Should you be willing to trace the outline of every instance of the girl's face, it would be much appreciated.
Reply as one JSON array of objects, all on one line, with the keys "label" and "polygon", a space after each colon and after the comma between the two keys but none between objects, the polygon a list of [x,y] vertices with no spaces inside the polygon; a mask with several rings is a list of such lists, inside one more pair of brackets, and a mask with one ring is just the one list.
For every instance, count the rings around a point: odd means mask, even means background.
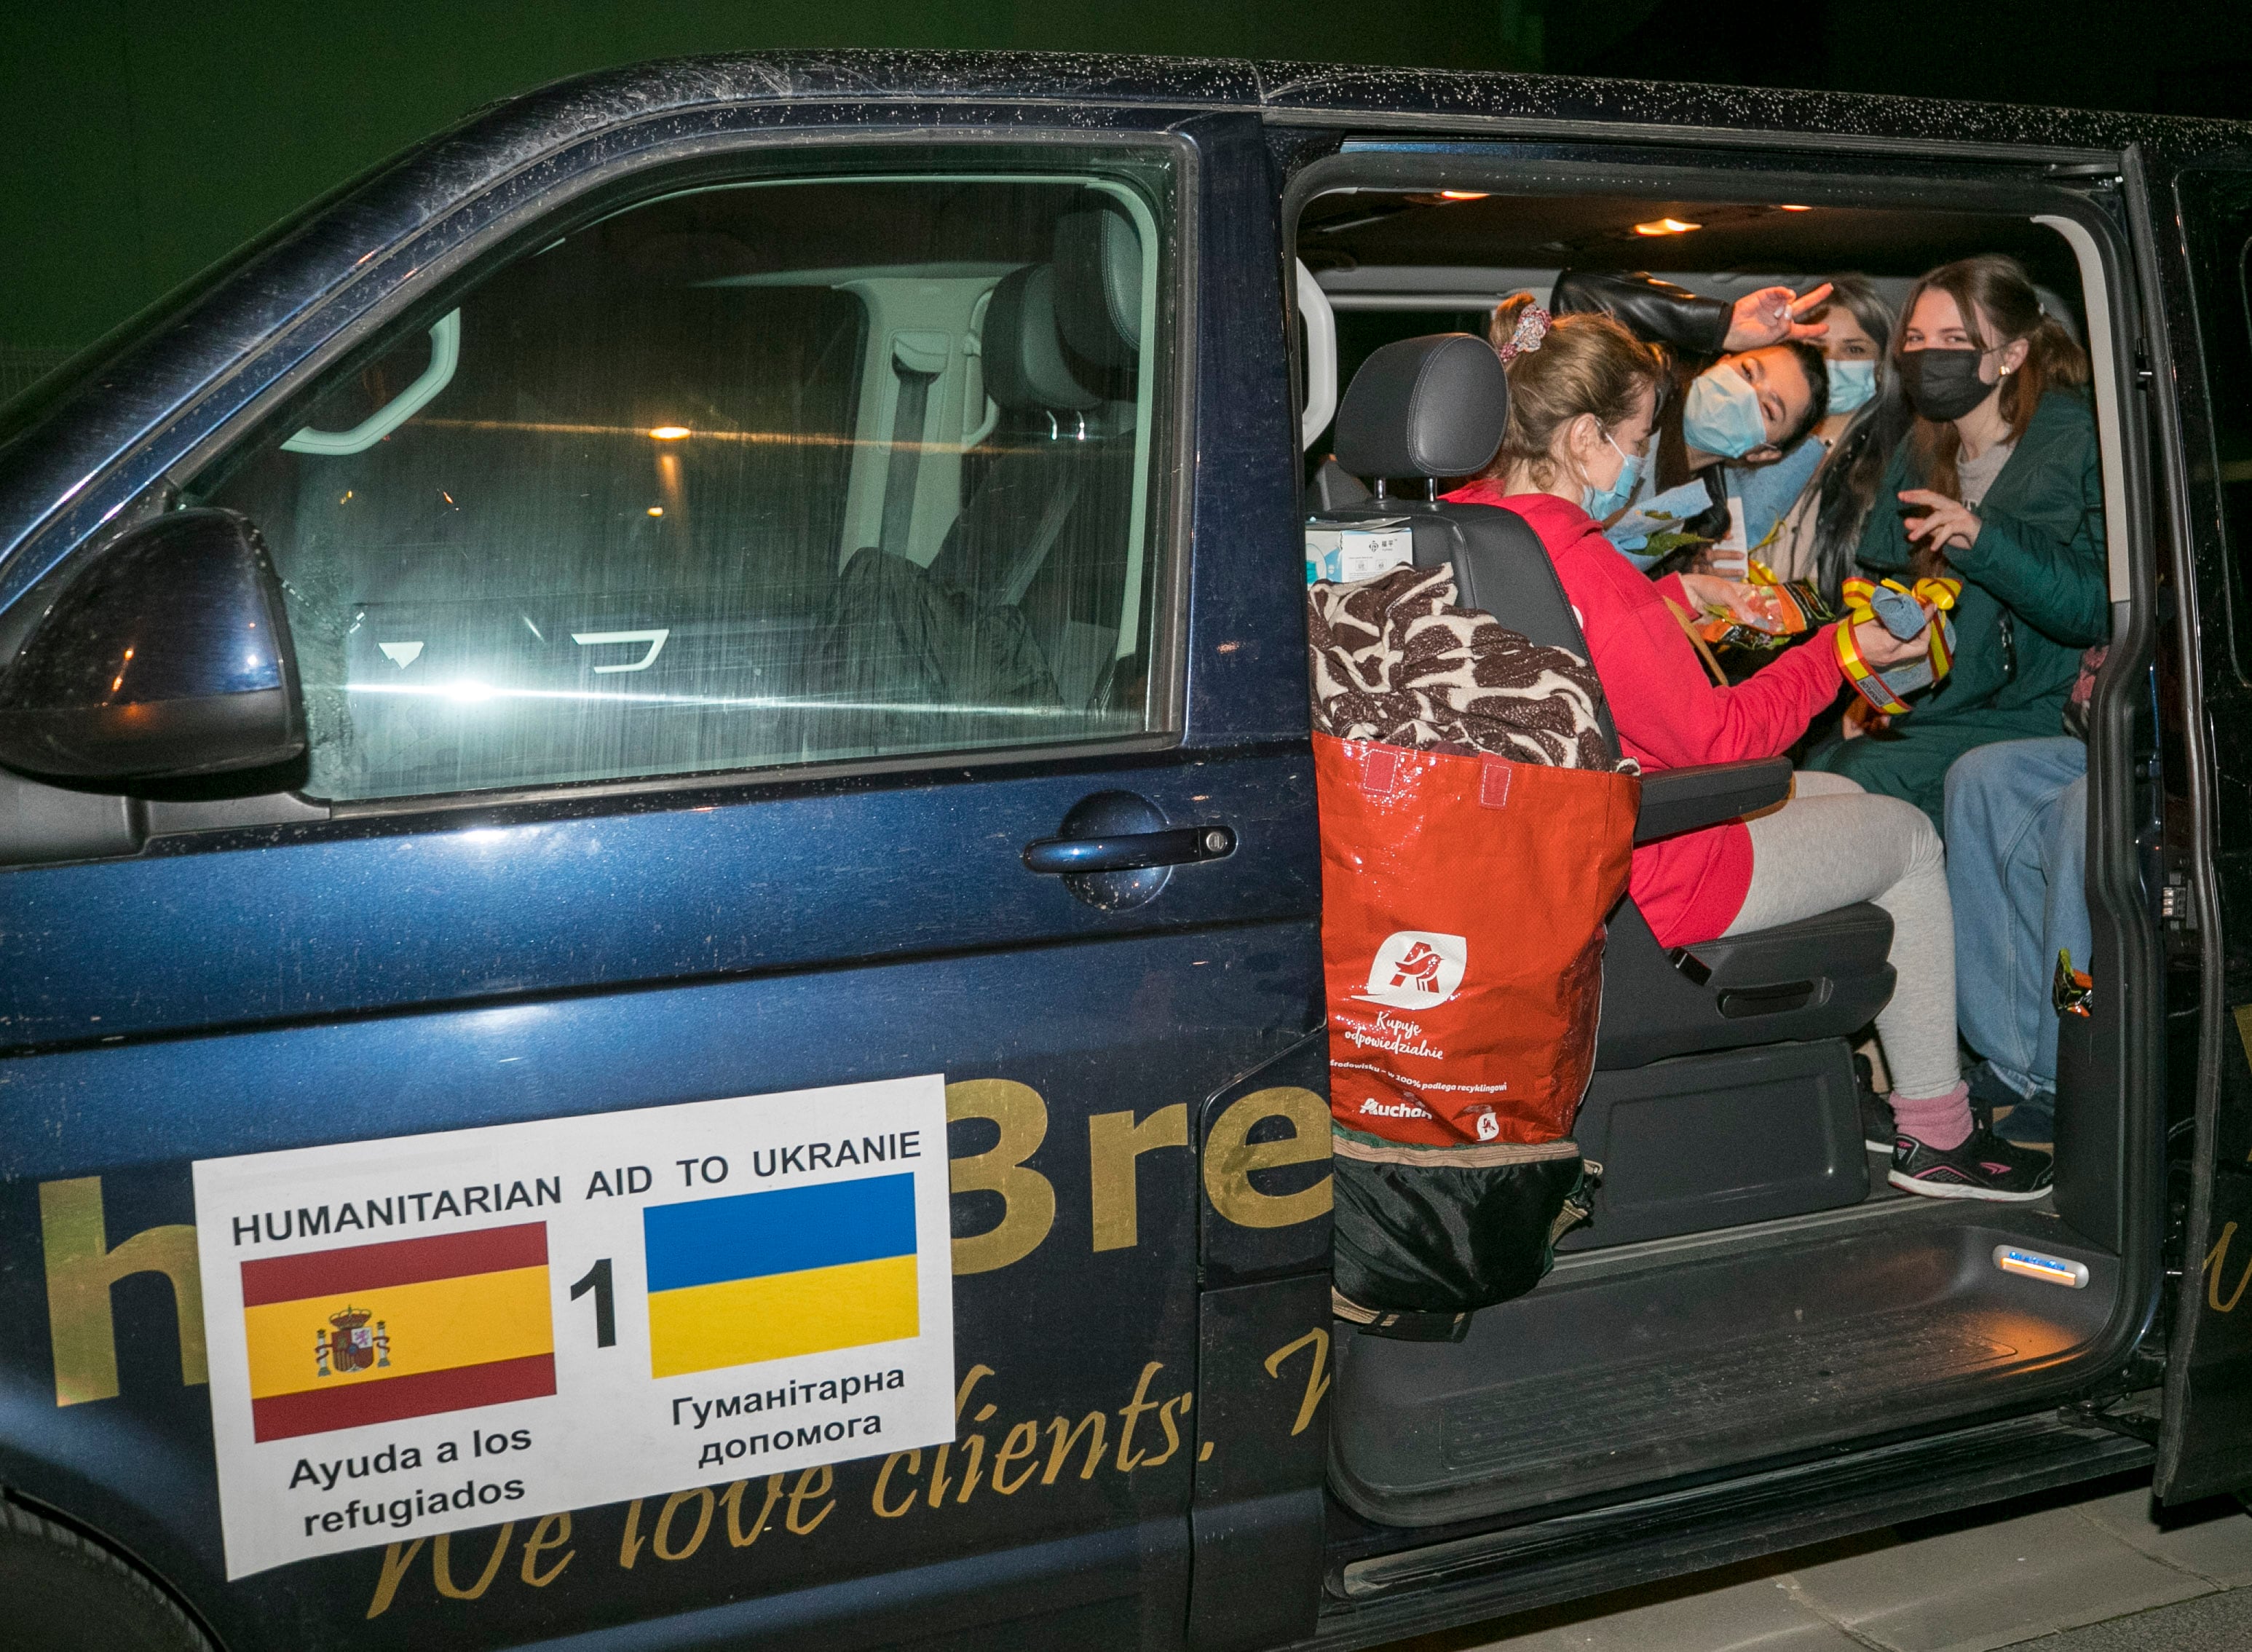
[{"label": "girl's face", "polygon": [[1651,437],[1654,427],[1658,386],[1653,383],[1645,385],[1637,399],[1635,411],[1609,433],[1612,439],[1625,454],[1647,456]]},{"label": "girl's face", "polygon": [[[1974,335],[1953,295],[1934,287],[1922,293],[1903,327],[1901,348],[1904,353],[1929,349],[1980,349],[1982,339],[1991,340],[1998,331],[1983,312],[1977,317],[1978,331]],[[2026,339],[2013,339],[1998,348],[1987,344],[1977,364],[1981,381],[1991,385],[2023,364],[2031,347]]]},{"label": "girl's face", "polygon": [[1832,302],[1822,316],[1829,330],[1821,341],[1825,357],[1832,361],[1876,360],[1879,351],[1875,342],[1845,304]]},{"label": "girl's face", "polygon": [[1604,491],[1616,486],[1630,456],[1646,458],[1655,422],[1658,386],[1653,383],[1644,385],[1629,414],[1607,430],[1592,413],[1581,414],[1558,430],[1551,452],[1562,476]]},{"label": "girl's face", "polygon": [[1901,348],[1904,352],[1936,348],[1949,349],[1978,348],[1981,341],[1972,334],[1953,295],[1934,287],[1924,291],[1918,299],[1903,328]]}]

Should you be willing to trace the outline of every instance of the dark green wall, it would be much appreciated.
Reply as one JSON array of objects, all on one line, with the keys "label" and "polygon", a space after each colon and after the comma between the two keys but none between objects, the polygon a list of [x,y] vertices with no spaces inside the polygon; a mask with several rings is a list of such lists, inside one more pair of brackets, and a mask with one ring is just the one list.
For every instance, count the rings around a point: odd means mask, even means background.
[{"label": "dark green wall", "polygon": [[0,351],[12,347],[17,370],[91,338],[307,199],[486,101],[575,73],[663,56],[783,46],[878,45],[1105,50],[1487,67],[1514,66],[1527,45],[1527,27],[1507,0],[1136,0],[1130,7],[1002,0],[801,0],[787,6],[725,0],[420,0],[312,5],[264,0],[8,0],[0,42]]},{"label": "dark green wall", "polygon": [[646,59],[705,52],[851,45],[1105,50],[1484,68],[1532,67],[1656,78],[1895,92],[2185,113],[2252,115],[2252,0],[2180,0],[2140,8],[2112,0],[1175,0],[1102,6],[1079,0],[0,0],[0,397],[309,198],[483,103],[566,75]]}]

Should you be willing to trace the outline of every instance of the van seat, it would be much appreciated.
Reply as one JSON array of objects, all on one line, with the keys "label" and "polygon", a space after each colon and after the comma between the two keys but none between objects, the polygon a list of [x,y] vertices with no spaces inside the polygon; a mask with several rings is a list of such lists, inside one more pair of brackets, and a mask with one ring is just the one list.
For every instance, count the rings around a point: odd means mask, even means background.
[{"label": "van seat", "polygon": [[[1894,991],[1890,916],[1870,904],[1853,905],[1797,923],[1668,952],[1628,896],[1610,919],[1595,1077],[1575,1128],[1584,1152],[1607,1167],[1592,1225],[1568,1242],[1576,1249],[1707,1230],[1858,1203],[1867,1196],[1868,1182],[1847,1038],[1871,1022]],[[1331,514],[1408,517],[1416,565],[1452,566],[1462,606],[1483,609],[1535,642],[1588,655],[1585,639],[1544,548],[1526,522],[1507,508],[1386,498],[1384,483],[1404,475],[1435,480],[1477,470],[1498,447],[1506,416],[1506,380],[1484,340],[1460,333],[1401,341],[1373,352],[1357,374],[1338,413],[1337,462],[1377,485],[1374,500]],[[1726,813],[1668,820],[1666,832],[1731,817]],[[1616,752],[1616,735],[1606,707],[1598,715]]]},{"label": "van seat", "polygon": [[929,566],[931,578],[983,607],[1016,607],[1053,676],[1063,705],[1092,706],[1111,677],[1127,564],[1134,442],[1130,347],[1119,338],[1105,344],[1108,360],[1091,360],[1073,344],[1072,336],[1111,338],[1102,329],[1116,302],[1116,283],[1106,268],[1083,272],[1064,254],[1082,249],[1087,234],[1066,235],[1077,217],[1067,217],[1059,232],[1057,261],[1018,268],[1000,281],[988,307],[981,343],[985,388],[1002,412],[990,453],[976,466],[979,479]]}]

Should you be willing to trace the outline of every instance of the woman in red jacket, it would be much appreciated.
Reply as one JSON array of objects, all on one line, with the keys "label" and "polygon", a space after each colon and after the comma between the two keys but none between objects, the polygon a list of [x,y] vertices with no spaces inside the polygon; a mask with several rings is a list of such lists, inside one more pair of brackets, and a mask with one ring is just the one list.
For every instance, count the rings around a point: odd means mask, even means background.
[{"label": "woman in red jacket", "polygon": [[[1696,574],[1651,581],[1614,549],[1596,522],[1631,494],[1651,439],[1665,364],[1606,315],[1549,317],[1524,295],[1505,302],[1495,326],[1511,385],[1507,434],[1489,475],[1449,496],[1451,501],[1504,505],[1525,517],[1547,547],[1602,682],[1623,753],[1646,770],[1771,756],[1789,749],[1846,683],[1827,632],[1790,650],[1739,685],[1713,686],[1673,608],[1695,615],[1709,604],[1742,609],[1759,600],[1750,588]],[[1860,900],[1874,901],[1892,915],[1897,989],[1876,1023],[1893,1084],[1890,1121],[1867,1120],[1872,1145],[1893,1149],[1892,1183],[1931,1196],[2019,1202],[2042,1197],[2051,1181],[2048,1156],[2003,1141],[1975,1125],[1957,1060],[1952,921],[1941,843],[1923,813],[1899,799],[1867,794],[1842,776],[1802,772],[1789,802],[1760,816],[1647,843],[1634,851],[1630,891],[1660,942],[1670,947],[1788,923]],[[1864,657],[1880,669],[1923,652],[1923,638],[1903,644],[1873,621],[1855,634]]]}]

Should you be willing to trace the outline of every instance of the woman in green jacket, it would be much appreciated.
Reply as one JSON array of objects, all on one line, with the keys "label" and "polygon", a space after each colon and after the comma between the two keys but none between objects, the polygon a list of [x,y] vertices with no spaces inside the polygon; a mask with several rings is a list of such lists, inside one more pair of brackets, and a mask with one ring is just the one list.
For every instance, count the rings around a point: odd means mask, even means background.
[{"label": "woman in green jacket", "polygon": [[1909,713],[1857,725],[1809,755],[1806,765],[1848,776],[1867,790],[1906,798],[1943,826],[1943,781],[1949,766],[1968,750],[1991,742],[2054,734],[2084,648],[2108,640],[2109,610],[2098,445],[2082,390],[2089,375],[2086,355],[2040,304],[2022,266],[1990,254],[1954,262],[1927,274],[1911,294],[1893,362],[1917,419],[1893,459],[1878,496],[1901,506],[1871,511],[1857,554],[1866,571],[1907,583],[1928,574],[1954,575],[1964,583],[1955,610],[1956,647],[1951,673],[1912,702]]}]

